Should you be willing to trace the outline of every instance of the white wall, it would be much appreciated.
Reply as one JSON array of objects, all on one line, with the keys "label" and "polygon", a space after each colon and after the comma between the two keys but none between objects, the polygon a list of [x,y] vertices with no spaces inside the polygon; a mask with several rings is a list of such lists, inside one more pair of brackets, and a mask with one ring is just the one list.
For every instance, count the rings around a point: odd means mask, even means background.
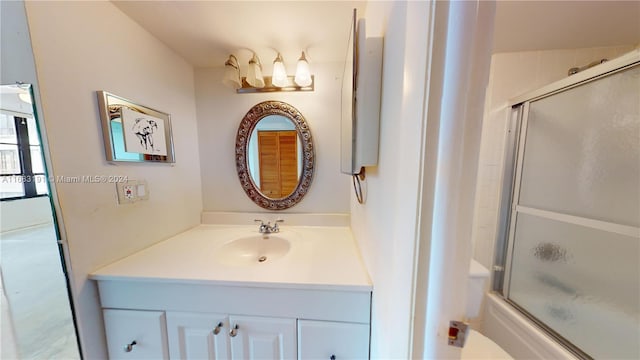
[{"label": "white wall", "polygon": [[[409,355],[413,274],[418,204],[421,135],[427,41],[428,32],[426,18],[428,3],[386,2],[371,2],[366,6],[367,33],[373,36],[384,35],[383,68],[383,86],[381,103],[379,165],[366,169],[366,204],[359,205],[352,194],[351,206],[351,225],[374,285],[372,323],[372,358],[389,359],[407,359]],[[411,22],[417,18],[418,22]]]},{"label": "white wall", "polygon": [[50,201],[48,197],[37,197],[27,199],[7,201],[0,202],[0,231],[4,232],[28,227],[38,225],[52,223],[53,218]]},{"label": "white wall", "polygon": [[[87,279],[87,274],[100,267],[198,224],[202,207],[193,73],[192,67],[120,11],[111,2],[27,2],[26,7],[36,63],[53,172],[53,176],[120,175],[147,180],[151,199],[132,205],[118,206],[114,183],[56,183],[71,268],[71,283],[85,359],[106,358],[101,313],[95,284]],[[176,165],[156,164],[127,164],[111,165],[106,162],[96,96],[96,90],[106,90],[171,114],[176,158]]]},{"label": "white wall", "polygon": [[467,320],[467,284],[472,247],[471,237],[475,190],[485,92],[489,74],[495,7],[494,1],[436,2],[434,17],[434,44],[429,65],[427,118],[421,206],[420,225],[421,233],[416,288],[414,339],[414,357],[442,359],[461,358],[460,348],[447,345],[450,320]]},{"label": "white wall", "polygon": [[[567,71],[573,67],[580,67],[603,58],[611,59],[632,50],[634,46],[535,51],[504,53],[497,53],[492,56],[490,77],[487,89],[480,153],[480,162],[477,179],[473,228],[474,258],[489,269],[493,263],[495,240],[498,233],[498,221],[505,148],[508,114],[507,104],[509,99],[536,89],[555,81],[567,77]],[[482,318],[478,318],[476,326],[482,328]]]},{"label": "white wall", "polygon": [[380,151],[380,161],[377,168],[367,169],[367,203],[361,206],[352,200],[352,226],[374,283],[374,298],[372,338],[372,357],[388,359],[425,358],[455,358],[460,356],[459,348],[447,346],[448,320],[464,318],[466,282],[471,251],[471,224],[484,93],[488,75],[494,6],[491,2],[395,2],[367,4],[368,25],[384,24],[380,28],[385,35]]},{"label": "white wall", "polygon": [[[289,103],[300,111],[309,125],[313,138],[316,159],[314,177],[311,187],[301,202],[289,209],[281,211],[287,213],[349,213],[350,178],[340,173],[340,108],[341,80],[343,69],[343,63],[313,63],[310,57],[312,72],[315,76],[315,92],[295,92],[239,94],[221,84],[224,68],[204,68],[196,69],[196,89],[198,128],[203,196],[203,206],[205,211],[244,212],[259,212],[266,211],[251,201],[242,189],[237,174],[235,162],[235,140],[240,121],[252,106],[267,100],[276,100]],[[292,66],[288,72],[294,71]]]}]

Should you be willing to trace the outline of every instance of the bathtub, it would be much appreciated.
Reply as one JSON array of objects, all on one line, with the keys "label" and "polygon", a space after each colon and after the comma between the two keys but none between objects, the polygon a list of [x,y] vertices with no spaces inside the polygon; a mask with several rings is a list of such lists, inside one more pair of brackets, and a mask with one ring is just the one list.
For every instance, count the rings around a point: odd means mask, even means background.
[{"label": "bathtub", "polygon": [[515,359],[579,359],[559,344],[552,338],[538,328],[529,320],[508,304],[499,296],[492,294],[487,294],[485,301],[485,305],[483,327],[483,333],[495,342]]},{"label": "bathtub", "polygon": [[513,360],[513,358],[503,349],[489,338],[474,330],[470,330],[466,343],[461,352],[461,360]]}]

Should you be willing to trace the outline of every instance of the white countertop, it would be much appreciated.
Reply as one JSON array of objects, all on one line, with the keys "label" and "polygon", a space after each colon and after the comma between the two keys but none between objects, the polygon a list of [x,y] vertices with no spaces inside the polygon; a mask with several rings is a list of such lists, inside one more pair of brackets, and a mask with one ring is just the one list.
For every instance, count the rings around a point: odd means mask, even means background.
[{"label": "white countertop", "polygon": [[292,239],[289,253],[280,258],[250,265],[235,264],[217,260],[215,254],[224,245],[236,239],[252,235],[259,236],[256,225],[201,225],[99,269],[90,274],[89,278],[95,280],[119,280],[258,287],[335,290],[350,291],[372,291],[372,285],[359,253],[349,227],[333,226],[281,226],[281,232],[272,235]]}]

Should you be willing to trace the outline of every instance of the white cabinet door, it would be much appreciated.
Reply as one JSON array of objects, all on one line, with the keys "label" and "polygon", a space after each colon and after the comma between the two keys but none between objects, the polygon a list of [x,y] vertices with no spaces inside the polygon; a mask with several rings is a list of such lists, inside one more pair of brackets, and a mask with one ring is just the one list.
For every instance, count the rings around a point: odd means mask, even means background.
[{"label": "white cabinet door", "polygon": [[298,320],[298,358],[308,360],[325,359],[323,360],[364,359],[369,359],[369,324],[347,323],[324,321]]},{"label": "white cabinet door", "polygon": [[227,315],[204,313],[166,312],[169,343],[170,358],[184,360],[202,359],[215,360],[225,360],[229,358],[230,351],[229,344],[229,324]]},{"label": "white cabinet door", "polygon": [[248,360],[267,359],[271,360],[288,359],[296,359],[296,320],[292,319],[240,316],[230,316],[230,325],[233,331],[230,333],[231,341],[231,359],[238,360]]},{"label": "white cabinet door", "polygon": [[164,312],[158,311],[123,310],[109,309],[104,309],[103,312],[107,342],[107,346],[110,359],[169,359],[168,354],[166,326]]}]

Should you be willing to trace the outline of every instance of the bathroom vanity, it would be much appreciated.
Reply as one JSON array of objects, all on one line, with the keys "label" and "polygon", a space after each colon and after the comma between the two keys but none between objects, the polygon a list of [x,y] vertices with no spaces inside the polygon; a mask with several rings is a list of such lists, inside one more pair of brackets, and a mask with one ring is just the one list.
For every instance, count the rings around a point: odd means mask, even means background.
[{"label": "bathroom vanity", "polygon": [[90,275],[98,284],[110,359],[367,359],[369,355],[370,317],[372,286],[348,227],[283,226],[280,232],[266,235],[258,233],[258,226],[222,225],[201,225],[100,269]]}]

